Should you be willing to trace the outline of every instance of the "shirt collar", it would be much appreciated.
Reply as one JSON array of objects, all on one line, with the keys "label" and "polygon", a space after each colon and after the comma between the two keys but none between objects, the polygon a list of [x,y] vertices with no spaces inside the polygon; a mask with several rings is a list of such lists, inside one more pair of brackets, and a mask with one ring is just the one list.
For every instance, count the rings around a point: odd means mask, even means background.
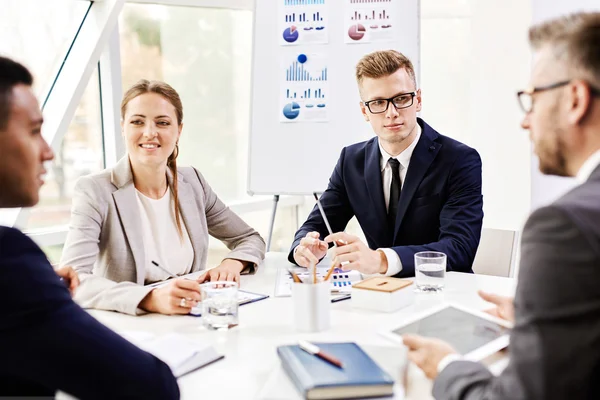
[{"label": "shirt collar", "polygon": [[576,175],[576,179],[579,184],[585,183],[589,178],[592,173],[600,164],[600,148],[588,158],[580,168]]},{"label": "shirt collar", "polygon": [[378,143],[381,155],[380,162],[380,166],[382,172],[384,170],[388,162],[389,158],[394,158],[398,160],[402,166],[402,167],[407,168],[415,148],[420,138],[421,134],[421,127],[417,122],[416,127],[416,135],[412,143],[403,151],[395,157],[392,156],[384,150],[378,138]]}]

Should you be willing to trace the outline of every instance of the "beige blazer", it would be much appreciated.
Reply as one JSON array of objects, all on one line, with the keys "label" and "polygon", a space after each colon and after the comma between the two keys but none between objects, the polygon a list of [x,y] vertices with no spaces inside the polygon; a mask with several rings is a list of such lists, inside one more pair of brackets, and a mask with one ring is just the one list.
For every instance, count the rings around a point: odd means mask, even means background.
[{"label": "beige blazer", "polygon": [[[141,229],[141,222],[131,168],[128,157],[124,157],[114,167],[93,175],[80,178],[75,186],[69,230],[61,259],[60,266],[71,265],[78,273],[81,283],[74,298],[82,307],[116,311],[133,315],[145,312],[137,307],[141,301],[153,288],[144,286],[145,268],[151,260],[146,260]],[[178,188],[180,208],[183,221],[190,237],[194,253],[192,272],[205,269],[208,249],[209,234],[223,242],[231,251],[225,258],[247,261],[257,266],[264,258],[265,244],[261,236],[223,203],[196,169],[191,167],[178,168]],[[172,177],[169,171],[167,178],[171,183]]]}]

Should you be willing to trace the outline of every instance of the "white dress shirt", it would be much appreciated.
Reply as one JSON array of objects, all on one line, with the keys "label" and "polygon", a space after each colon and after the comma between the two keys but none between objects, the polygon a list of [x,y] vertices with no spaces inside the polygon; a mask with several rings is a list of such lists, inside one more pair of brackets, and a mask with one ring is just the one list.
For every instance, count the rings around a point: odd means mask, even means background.
[{"label": "white dress shirt", "polygon": [[576,176],[576,181],[580,184],[586,182],[589,178],[591,174],[600,164],[600,148],[588,158],[580,168]]},{"label": "white dress shirt", "polygon": [[[385,206],[387,211],[389,207],[389,203],[392,180],[392,169],[388,161],[390,158],[394,158],[400,162],[400,171],[399,171],[402,189],[412,155],[421,135],[421,127],[416,123],[416,135],[412,143],[402,152],[398,156],[393,157],[386,152],[378,141],[381,156],[380,161]],[[388,266],[385,276],[391,276],[399,273],[402,269],[401,261],[397,253],[393,250],[389,248],[379,248],[386,255]]]},{"label": "white dress shirt", "polygon": [[142,225],[142,236],[148,265],[144,266],[146,271],[145,282],[150,283],[166,279],[170,277],[165,271],[153,265],[150,261],[154,261],[174,275],[182,275],[190,273],[194,258],[194,253],[190,238],[182,219],[183,240],[181,240],[176,224],[171,192],[169,189],[161,199],[153,199],[148,197],[136,190]]}]

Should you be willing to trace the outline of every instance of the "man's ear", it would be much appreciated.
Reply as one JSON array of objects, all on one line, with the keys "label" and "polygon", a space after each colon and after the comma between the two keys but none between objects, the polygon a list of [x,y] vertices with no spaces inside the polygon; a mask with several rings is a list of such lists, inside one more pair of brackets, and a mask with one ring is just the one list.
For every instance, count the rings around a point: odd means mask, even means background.
[{"label": "man's ear", "polygon": [[589,84],[581,80],[574,80],[567,95],[567,120],[571,125],[575,125],[579,124],[589,111],[591,106],[592,98],[591,88],[590,88]]},{"label": "man's ear", "polygon": [[418,112],[420,112],[422,108],[422,104],[421,89],[418,89],[416,95],[416,99],[417,103],[416,110]]},{"label": "man's ear", "polygon": [[369,122],[370,121],[369,116],[367,110],[367,108],[362,101],[358,104],[360,105],[361,113],[362,113],[365,120],[365,121]]}]

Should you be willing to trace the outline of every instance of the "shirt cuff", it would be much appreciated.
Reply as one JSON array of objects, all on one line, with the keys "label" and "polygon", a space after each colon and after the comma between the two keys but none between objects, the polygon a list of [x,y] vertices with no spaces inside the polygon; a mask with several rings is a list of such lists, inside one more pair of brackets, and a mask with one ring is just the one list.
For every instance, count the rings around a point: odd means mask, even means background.
[{"label": "shirt cuff", "polygon": [[397,274],[402,271],[402,264],[398,254],[393,250],[389,248],[383,248],[379,249],[376,249],[381,251],[386,255],[388,267],[386,273],[380,275],[387,276],[392,276]]},{"label": "shirt cuff", "polygon": [[438,374],[440,374],[448,365],[454,361],[462,360],[462,356],[459,354],[454,353],[446,356],[439,362],[437,368]]}]

